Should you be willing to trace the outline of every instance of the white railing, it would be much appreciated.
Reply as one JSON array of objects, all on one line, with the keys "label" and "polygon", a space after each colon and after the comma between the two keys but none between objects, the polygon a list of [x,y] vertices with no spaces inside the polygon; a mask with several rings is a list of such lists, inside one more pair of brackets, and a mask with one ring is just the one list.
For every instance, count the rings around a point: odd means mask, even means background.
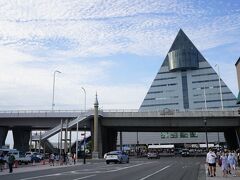
[{"label": "white railing", "polygon": [[[61,129],[61,124],[58,125],[52,129],[49,129],[51,130],[45,132],[45,133],[41,135],[41,137],[40,136],[40,135],[33,136],[32,139],[33,140],[40,140],[40,137],[42,141],[43,140],[46,139],[54,135],[60,131]],[[66,127],[70,128],[77,124],[78,123],[86,119],[89,115],[89,114],[84,113],[82,114],[73,120],[67,123],[69,124],[67,125],[65,121],[63,124],[63,129],[67,128]]]},{"label": "white railing", "polygon": [[[141,111],[138,109],[99,109],[100,112],[171,112],[169,111],[174,112],[220,112],[224,111],[225,112],[236,111],[240,108],[227,108],[222,110],[221,108],[217,109],[198,109],[180,109],[182,110],[175,109],[171,109],[165,108],[167,109],[157,110],[141,110]],[[0,114],[3,113],[15,114],[40,113],[78,113],[80,114],[86,112],[82,110],[0,110]],[[95,109],[90,109],[86,111],[89,112],[90,112],[94,110]]]}]

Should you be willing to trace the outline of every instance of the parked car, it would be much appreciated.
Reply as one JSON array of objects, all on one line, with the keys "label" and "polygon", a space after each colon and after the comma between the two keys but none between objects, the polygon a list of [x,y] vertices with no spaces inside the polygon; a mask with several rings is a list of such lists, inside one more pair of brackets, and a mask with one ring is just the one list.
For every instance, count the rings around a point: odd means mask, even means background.
[{"label": "parked car", "polygon": [[185,157],[190,156],[190,153],[188,149],[182,149],[182,156]]},{"label": "parked car", "polygon": [[156,158],[156,159],[160,158],[159,154],[156,152],[148,152],[147,154],[147,158],[150,159]]},{"label": "parked car", "polygon": [[7,160],[10,155],[13,155],[15,157],[15,161],[17,161],[19,165],[24,164],[22,163],[27,164],[30,162],[31,162],[31,158],[29,157],[27,157],[20,153],[18,150],[14,149],[5,149],[5,151],[3,152],[7,153],[5,157],[4,161],[8,161]]},{"label": "parked car", "polygon": [[31,162],[34,162],[32,161],[37,162],[41,162],[39,161],[43,160],[44,156],[43,158],[43,155],[37,152],[27,152],[25,153],[26,157],[30,157],[31,158]]},{"label": "parked car", "polygon": [[105,155],[106,163],[107,164],[111,163],[109,162],[114,162],[115,164],[117,163],[121,163],[126,162],[124,163],[129,163],[129,157],[125,152],[119,151],[112,151],[110,152]]}]

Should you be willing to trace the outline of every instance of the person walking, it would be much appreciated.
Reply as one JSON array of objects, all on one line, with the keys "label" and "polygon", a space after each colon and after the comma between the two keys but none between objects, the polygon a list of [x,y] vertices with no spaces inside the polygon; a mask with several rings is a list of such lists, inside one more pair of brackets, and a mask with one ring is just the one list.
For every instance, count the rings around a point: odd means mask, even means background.
[{"label": "person walking", "polygon": [[53,152],[50,156],[50,163],[51,161],[50,166],[54,166],[54,164],[55,156]]},{"label": "person walking", "polygon": [[12,154],[10,154],[8,158],[9,172],[10,173],[14,172],[13,171],[13,165],[15,160],[15,156]]},{"label": "person walking", "polygon": [[76,163],[76,154],[74,152],[72,155],[72,158],[75,166]]},{"label": "person walking", "polygon": [[216,173],[216,160],[217,156],[216,155],[212,150],[213,149],[209,148],[209,152],[207,153],[206,162],[207,163],[208,163],[210,175],[211,177],[216,176],[215,171]]},{"label": "person walking", "polygon": [[226,153],[223,152],[220,158],[221,163],[222,175],[224,177],[228,176],[227,175],[228,165],[228,158],[226,154]]},{"label": "person walking", "polygon": [[3,152],[0,156],[0,171],[2,172],[3,171],[3,167],[5,162],[4,159],[4,157]]},{"label": "person walking", "polygon": [[235,175],[236,177],[236,167],[237,161],[235,157],[233,152],[231,153],[229,153],[228,158],[228,162],[230,166],[231,171],[234,177]]}]

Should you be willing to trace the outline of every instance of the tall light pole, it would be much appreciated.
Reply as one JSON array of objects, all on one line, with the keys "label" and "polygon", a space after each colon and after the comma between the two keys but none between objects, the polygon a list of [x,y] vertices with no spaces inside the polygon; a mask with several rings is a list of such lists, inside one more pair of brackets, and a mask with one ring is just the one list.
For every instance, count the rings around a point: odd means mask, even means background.
[{"label": "tall light pole", "polygon": [[84,87],[81,87],[81,88],[84,92],[85,97],[84,98],[84,110],[86,114],[86,91]]},{"label": "tall light pole", "polygon": [[53,80],[53,88],[52,101],[52,110],[54,110],[55,102],[54,104],[55,92],[55,83],[56,73],[62,73],[60,71],[56,70],[54,71]]},{"label": "tall light pole", "polygon": [[204,98],[205,110],[207,110],[207,106],[206,95],[206,91],[205,82],[204,84]]},{"label": "tall light pole", "polygon": [[77,121],[77,127],[76,140],[76,163],[78,160],[78,132],[79,126]]},{"label": "tall light pole", "polygon": [[[218,73],[219,87],[220,95],[221,107],[222,111],[224,107],[223,108],[223,103],[222,90],[221,82],[220,75],[220,69],[218,64],[214,65],[218,67]],[[218,146],[220,144],[219,135],[219,131],[218,134]]]},{"label": "tall light pole", "polygon": [[223,109],[223,103],[222,90],[221,82],[220,73],[219,65],[217,64],[216,63],[215,68],[217,66],[218,70],[218,74],[219,86],[220,96],[221,106],[222,111]]},{"label": "tall light pole", "polygon": [[206,142],[206,146],[208,152],[208,141],[207,128],[207,121],[205,116],[204,119],[204,124],[205,128]]},{"label": "tall light pole", "polygon": [[84,125],[84,149],[83,160],[83,164],[86,164],[86,125]]}]

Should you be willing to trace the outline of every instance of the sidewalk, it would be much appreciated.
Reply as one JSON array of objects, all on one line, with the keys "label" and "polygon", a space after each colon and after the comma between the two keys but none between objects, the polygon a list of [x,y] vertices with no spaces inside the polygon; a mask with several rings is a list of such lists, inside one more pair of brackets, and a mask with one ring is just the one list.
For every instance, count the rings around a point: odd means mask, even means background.
[{"label": "sidewalk", "polygon": [[[83,163],[81,159],[79,159],[79,161],[74,165],[73,163],[65,165],[61,165],[56,163],[55,164],[54,166],[50,166],[50,165],[47,161],[45,164],[39,163],[37,163],[34,165],[31,164],[27,165],[18,166],[17,168],[13,168],[13,173],[17,173],[28,172],[40,170],[50,169],[57,168],[63,168],[73,166],[79,165],[83,165]],[[0,170],[0,176],[3,175],[10,174],[8,168],[6,168],[1,172]],[[89,164],[100,161],[98,160],[90,160],[88,159],[86,163]]]},{"label": "sidewalk", "polygon": [[206,173],[206,180],[224,180],[229,179],[240,180],[240,169],[238,166],[237,171],[237,176],[227,175],[227,177],[222,177],[222,173],[221,166],[220,168],[217,164],[216,171],[216,176],[214,177],[209,177],[207,173],[207,171],[208,165],[205,165]]}]

